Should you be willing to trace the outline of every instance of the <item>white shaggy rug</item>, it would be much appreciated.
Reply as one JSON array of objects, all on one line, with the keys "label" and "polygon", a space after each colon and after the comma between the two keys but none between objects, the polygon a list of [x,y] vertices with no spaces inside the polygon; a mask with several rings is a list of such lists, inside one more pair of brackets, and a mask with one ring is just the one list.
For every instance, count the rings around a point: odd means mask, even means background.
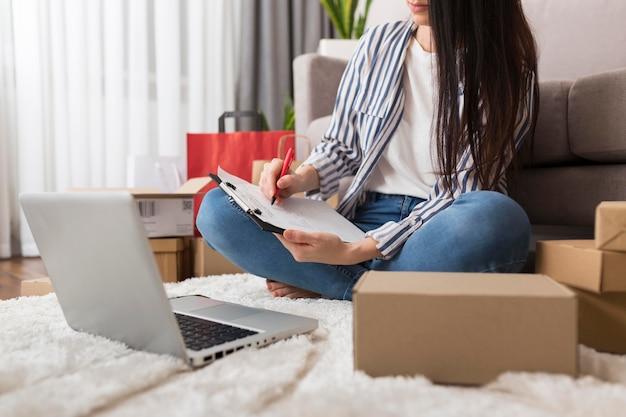
[{"label": "white shaggy rug", "polygon": [[165,284],[169,295],[203,294],[218,299],[315,317],[321,324],[316,331],[259,349],[240,351],[199,370],[190,371],[176,358],[133,351],[118,343],[73,331],[67,326],[54,294],[38,297],[25,297],[0,302],[0,416],[23,416],[286,416],[542,416],[626,416],[626,357],[598,353],[581,345],[581,374],[578,378],[549,374],[506,373],[484,387],[467,388],[437,385],[422,377],[404,378],[373,378],[352,369],[352,306],[349,302],[329,300],[293,300],[272,298],[266,290],[264,280],[245,274],[192,279],[176,284]]}]

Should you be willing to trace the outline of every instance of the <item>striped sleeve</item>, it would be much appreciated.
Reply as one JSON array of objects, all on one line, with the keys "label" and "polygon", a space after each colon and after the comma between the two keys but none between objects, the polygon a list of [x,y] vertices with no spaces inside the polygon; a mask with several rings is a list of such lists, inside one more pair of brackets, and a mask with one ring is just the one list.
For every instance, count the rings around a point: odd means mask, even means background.
[{"label": "striped sleeve", "polygon": [[[409,236],[420,228],[437,214],[451,205],[455,198],[464,193],[484,189],[476,173],[474,161],[468,148],[460,159],[457,169],[457,173],[452,180],[455,185],[451,191],[446,189],[443,178],[439,179],[435,184],[427,200],[417,205],[408,217],[399,222],[389,222],[366,234],[378,242],[377,247],[386,259],[393,257],[400,249]],[[531,131],[536,88],[536,75],[529,71],[526,82],[526,92],[523,96],[523,100],[518,111],[518,119],[514,130],[516,151],[519,150]],[[507,166],[513,155],[508,155]],[[500,177],[504,178],[505,172],[499,172]]]},{"label": "striped sleeve", "polygon": [[[387,118],[384,117],[391,107],[390,103],[397,97],[390,93],[390,85],[397,83],[398,73],[386,57],[402,57],[407,37],[411,35],[411,25],[401,21],[371,27],[362,37],[344,72],[339,87],[331,120],[322,142],[314,148],[311,154],[303,164],[313,165],[320,177],[320,189],[317,197],[327,199],[337,192],[341,178],[353,176],[360,172],[359,177],[364,178],[365,172],[369,172],[374,161],[373,155],[381,153],[382,143],[373,139],[379,137],[378,133]],[[316,193],[306,193],[309,197]]]},{"label": "striped sleeve", "polygon": [[[348,63],[341,79],[330,124],[321,143],[314,148],[304,164],[312,165],[317,171],[320,179],[319,197],[325,200],[337,192],[341,178],[350,176],[355,174],[363,158],[362,150],[359,144],[358,131],[355,127],[355,119],[356,115],[352,110],[357,91],[357,87],[360,83],[361,68],[364,64],[364,52],[367,41],[363,38],[359,43],[356,51]],[[310,192],[306,195],[310,197],[316,192]]]}]

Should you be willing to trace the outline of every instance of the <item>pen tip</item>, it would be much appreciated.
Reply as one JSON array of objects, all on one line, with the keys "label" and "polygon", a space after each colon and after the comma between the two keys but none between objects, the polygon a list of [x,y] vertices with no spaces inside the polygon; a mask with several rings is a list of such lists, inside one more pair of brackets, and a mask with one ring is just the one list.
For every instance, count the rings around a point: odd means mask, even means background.
[{"label": "pen tip", "polygon": [[276,197],[272,197],[271,201],[271,205],[275,205],[274,204],[276,200]]}]

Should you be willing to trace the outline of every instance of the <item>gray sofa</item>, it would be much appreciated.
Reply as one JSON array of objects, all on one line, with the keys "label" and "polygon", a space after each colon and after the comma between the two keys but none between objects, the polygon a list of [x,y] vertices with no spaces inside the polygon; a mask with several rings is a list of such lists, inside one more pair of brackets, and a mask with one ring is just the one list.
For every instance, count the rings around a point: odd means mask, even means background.
[{"label": "gray sofa", "polygon": [[[524,170],[518,175],[510,177],[509,192],[526,211],[534,227],[526,272],[534,269],[534,250],[536,239],[553,239],[593,238],[595,209],[601,201],[626,200],[626,68],[588,76],[572,81],[540,81],[540,106],[533,148],[527,146],[522,151]],[[347,61],[312,53],[299,56],[293,62],[296,133],[307,135],[313,144],[319,143],[328,124],[340,80]]]}]

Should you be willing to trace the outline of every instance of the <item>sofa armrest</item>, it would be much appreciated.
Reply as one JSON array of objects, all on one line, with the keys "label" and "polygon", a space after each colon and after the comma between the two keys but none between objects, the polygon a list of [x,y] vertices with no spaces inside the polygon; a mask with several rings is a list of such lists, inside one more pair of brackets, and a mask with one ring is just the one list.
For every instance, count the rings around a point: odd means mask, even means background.
[{"label": "sofa armrest", "polygon": [[297,134],[305,134],[310,123],[317,118],[330,115],[333,109],[337,92],[341,78],[347,64],[346,60],[323,56],[316,53],[310,53],[296,57],[293,62],[294,105],[295,115],[295,129]]}]

